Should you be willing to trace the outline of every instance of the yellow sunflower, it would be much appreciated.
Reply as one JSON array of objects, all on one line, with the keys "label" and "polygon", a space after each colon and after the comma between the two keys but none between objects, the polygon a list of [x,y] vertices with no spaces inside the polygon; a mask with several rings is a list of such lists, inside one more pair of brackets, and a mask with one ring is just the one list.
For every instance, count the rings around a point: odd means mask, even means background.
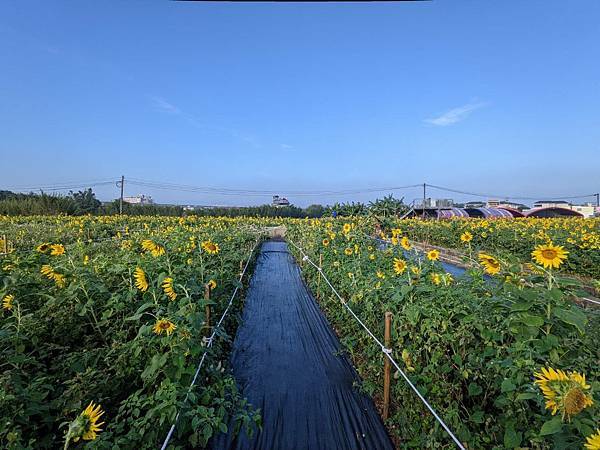
[{"label": "yellow sunflower", "polygon": [[585,448],[588,450],[600,450],[600,429],[597,429],[595,433],[591,435],[586,438]]},{"label": "yellow sunflower", "polygon": [[468,231],[467,231],[463,233],[462,234],[460,237],[461,241],[465,243],[469,243],[473,238],[473,235]]},{"label": "yellow sunflower", "polygon": [[347,223],[343,225],[343,231],[346,235],[347,234],[351,231],[351,225]]},{"label": "yellow sunflower", "polygon": [[158,335],[165,333],[169,337],[177,327],[174,323],[167,319],[160,319],[156,321],[156,322],[153,328],[153,332]]},{"label": "yellow sunflower", "polygon": [[551,243],[546,245],[540,245],[536,246],[535,250],[531,253],[532,257],[537,263],[541,265],[545,268],[558,268],[567,257],[568,251],[564,250],[563,246],[555,246]]},{"label": "yellow sunflower", "polygon": [[377,272],[376,270],[376,274],[377,278],[384,279],[385,279],[385,274],[382,272],[378,270]]},{"label": "yellow sunflower", "polygon": [[146,292],[149,286],[145,272],[140,267],[136,267],[134,271],[135,285],[141,292]]},{"label": "yellow sunflower", "polygon": [[216,254],[219,252],[219,248],[218,244],[212,242],[212,241],[209,240],[207,241],[202,242],[201,247],[209,254]]},{"label": "yellow sunflower", "polygon": [[328,247],[330,242],[329,239],[326,239],[326,238],[322,240],[322,242],[323,246],[327,247],[327,245]]},{"label": "yellow sunflower", "polygon": [[55,256],[59,256],[65,253],[65,247],[61,244],[54,244],[50,245],[50,255]]},{"label": "yellow sunflower", "polygon": [[492,275],[499,273],[501,267],[499,261],[495,258],[491,256],[484,253],[480,253],[479,256],[480,263],[484,266],[484,271],[489,274]]},{"label": "yellow sunflower", "polygon": [[165,248],[161,245],[156,243],[149,239],[147,239],[142,241],[141,245],[144,250],[151,253],[153,257],[157,257],[161,256],[166,253],[165,252]]},{"label": "yellow sunflower", "polygon": [[177,298],[177,294],[174,290],[173,284],[173,280],[171,277],[167,277],[163,280],[162,285],[162,287],[165,293],[170,300],[173,301]]},{"label": "yellow sunflower", "polygon": [[352,255],[353,251],[351,248],[346,248],[344,251],[345,255],[349,256]]},{"label": "yellow sunflower", "polygon": [[97,437],[97,433],[103,430],[99,427],[105,423],[103,422],[99,422],[100,418],[104,413],[100,405],[95,405],[92,401],[86,408],[73,422],[69,423],[69,428],[67,434],[67,444],[65,444],[65,449],[68,445],[68,441],[72,438],[75,443],[81,439],[86,440],[95,440]]},{"label": "yellow sunflower", "polygon": [[431,261],[436,261],[439,259],[440,253],[438,250],[434,249],[427,253],[427,258]]},{"label": "yellow sunflower", "polygon": [[430,276],[431,280],[433,284],[437,285],[441,284],[441,278],[440,274],[436,273],[432,273]]},{"label": "yellow sunflower", "polygon": [[593,399],[589,393],[590,385],[586,384],[585,375],[575,372],[570,372],[566,373],[560,369],[556,370],[552,368],[542,368],[541,371],[534,374],[536,378],[535,382],[540,388],[545,398],[546,402],[545,407],[554,415],[559,411],[561,411],[563,419],[570,419],[570,417],[579,413],[584,409],[593,404]]},{"label": "yellow sunflower", "polygon": [[49,279],[54,281],[57,286],[62,288],[66,285],[65,276],[61,274],[56,272],[50,265],[43,265],[40,270],[40,273],[45,277]]},{"label": "yellow sunflower", "polygon": [[394,258],[394,262],[393,266],[395,273],[399,275],[403,273],[406,270],[407,266],[406,262],[403,260],[398,258]]},{"label": "yellow sunflower", "polygon": [[207,284],[211,290],[214,290],[217,286],[217,282],[213,279],[211,279]]},{"label": "yellow sunflower", "polygon": [[43,243],[36,247],[37,252],[46,253],[50,248],[50,244],[48,243]]},{"label": "yellow sunflower", "polygon": [[10,311],[13,307],[14,295],[6,295],[2,300],[2,305],[3,309]]},{"label": "yellow sunflower", "polygon": [[404,238],[403,236],[400,242],[401,246],[407,251],[411,249],[411,245],[408,238],[405,236]]}]

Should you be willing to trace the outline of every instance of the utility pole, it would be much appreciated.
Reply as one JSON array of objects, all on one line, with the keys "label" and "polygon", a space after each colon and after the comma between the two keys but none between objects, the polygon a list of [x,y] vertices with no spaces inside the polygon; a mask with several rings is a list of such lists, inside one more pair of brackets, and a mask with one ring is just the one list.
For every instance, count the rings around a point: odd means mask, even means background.
[{"label": "utility pole", "polygon": [[426,194],[426,183],[423,183],[423,195],[422,212],[422,217],[424,220],[425,216],[425,212]]},{"label": "utility pole", "polygon": [[596,198],[596,206],[599,207],[600,207],[600,193],[597,193],[595,194]]},{"label": "utility pole", "polygon": [[122,215],[123,210],[123,206],[124,188],[124,181],[125,183],[124,175],[122,175],[120,183],[120,196],[119,211],[119,215]]}]

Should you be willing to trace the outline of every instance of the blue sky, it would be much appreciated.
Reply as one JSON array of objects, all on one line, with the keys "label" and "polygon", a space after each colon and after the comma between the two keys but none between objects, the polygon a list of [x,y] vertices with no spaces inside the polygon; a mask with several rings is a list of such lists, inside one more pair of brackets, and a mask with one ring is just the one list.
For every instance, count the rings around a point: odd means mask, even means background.
[{"label": "blue sky", "polygon": [[[437,0],[417,3],[241,4],[188,3],[146,0],[123,2],[0,1],[0,153],[3,169],[1,189],[115,178],[119,176],[188,185],[263,190],[286,195],[289,191],[358,189],[428,183],[470,191],[516,196],[548,197],[596,193],[600,188],[600,2],[594,0],[569,2],[544,0],[491,2]],[[207,204],[255,204],[269,201],[269,197],[212,195],[151,189],[126,184],[126,194],[147,193],[160,202]],[[295,204],[372,199],[376,194],[288,197]],[[117,197],[117,188],[102,186],[95,189],[102,200]],[[409,201],[421,195],[418,189],[395,193]],[[469,197],[432,191],[432,196],[465,199]]]}]

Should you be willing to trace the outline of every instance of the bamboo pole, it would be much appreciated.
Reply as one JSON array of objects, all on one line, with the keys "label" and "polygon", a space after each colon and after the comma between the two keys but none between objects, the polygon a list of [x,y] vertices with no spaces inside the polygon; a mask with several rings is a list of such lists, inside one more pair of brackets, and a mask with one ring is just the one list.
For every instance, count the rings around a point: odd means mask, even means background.
[{"label": "bamboo pole", "polygon": [[[210,305],[207,303],[205,306],[205,320],[206,326],[209,330],[210,328],[210,320],[211,312]],[[204,298],[206,302],[210,301],[210,299],[211,289],[209,284],[205,284],[204,294]]]},{"label": "bamboo pole", "polygon": [[[389,358],[386,355],[384,358],[384,390],[383,419],[387,420],[389,416],[390,388],[390,376],[391,366]],[[392,312],[385,312],[385,324],[384,343],[386,348],[389,349],[390,347],[391,335],[391,324]]]},{"label": "bamboo pole", "polygon": [[8,243],[6,234],[5,233],[2,237],[3,241],[3,252],[4,254],[8,254]]}]

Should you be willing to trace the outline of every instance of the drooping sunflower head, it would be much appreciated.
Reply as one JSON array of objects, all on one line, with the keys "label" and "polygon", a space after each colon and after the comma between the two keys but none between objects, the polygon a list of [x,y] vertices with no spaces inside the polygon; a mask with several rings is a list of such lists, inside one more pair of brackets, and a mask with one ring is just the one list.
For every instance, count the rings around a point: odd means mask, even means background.
[{"label": "drooping sunflower head", "polygon": [[401,239],[400,243],[403,248],[403,249],[407,250],[407,251],[411,249],[411,245],[409,239],[405,236]]},{"label": "drooping sunflower head", "polygon": [[99,427],[105,423],[103,422],[99,422],[100,418],[104,413],[100,405],[96,405],[92,402],[90,402],[86,409],[70,424],[67,436],[75,442],[79,441],[80,439],[87,440],[94,440],[97,438],[97,434],[103,430]]},{"label": "drooping sunflower head", "polygon": [[430,276],[432,283],[436,285],[440,285],[441,283],[441,278],[440,274],[436,273],[432,273]]},{"label": "drooping sunflower head", "polygon": [[546,402],[545,406],[554,416],[559,410],[562,414],[563,418],[570,420],[571,416],[576,415],[589,406],[593,405],[593,399],[589,392],[590,387],[585,380],[585,375],[575,372],[570,372],[566,373],[560,369],[556,370],[552,368],[542,368],[540,372],[535,373],[535,382],[540,388],[545,398]]},{"label": "drooping sunflower head", "polygon": [[377,278],[381,279],[385,279],[385,274],[381,271],[377,270],[379,271],[376,271],[376,274]]},{"label": "drooping sunflower head", "polygon": [[431,261],[435,261],[439,260],[440,253],[437,249],[433,249],[427,253],[427,258]]},{"label": "drooping sunflower head", "polygon": [[45,253],[50,249],[50,245],[52,244],[46,243],[42,243],[36,247],[36,249],[38,252]]},{"label": "drooping sunflower head", "polygon": [[138,267],[134,270],[134,272],[135,284],[136,288],[140,290],[142,292],[146,292],[149,286],[146,275],[142,268]]},{"label": "drooping sunflower head", "polygon": [[568,251],[564,250],[563,246],[555,246],[551,243],[548,244],[536,246],[535,250],[531,254],[536,263],[540,264],[545,268],[558,268],[567,258]]},{"label": "drooping sunflower head", "polygon": [[467,243],[471,242],[472,238],[473,240],[473,234],[468,231],[467,231],[463,233],[462,234],[460,238],[462,242]]},{"label": "drooping sunflower head", "polygon": [[394,262],[393,267],[395,273],[399,275],[401,274],[406,270],[407,266],[406,262],[403,260],[398,258],[394,258]]},{"label": "drooping sunflower head", "polygon": [[144,250],[151,253],[153,257],[157,257],[161,256],[166,253],[165,252],[165,248],[161,245],[149,239],[147,239],[142,241],[141,245]]},{"label": "drooping sunflower head", "polygon": [[499,273],[501,266],[498,260],[492,256],[484,253],[480,253],[479,258],[480,262],[484,268],[484,271],[489,274],[492,275]]},{"label": "drooping sunflower head", "polygon": [[51,245],[50,246],[50,255],[55,256],[59,256],[64,254],[65,252],[65,247],[61,244],[53,244]]},{"label": "drooping sunflower head", "polygon": [[4,297],[2,300],[2,305],[3,309],[8,310],[8,311],[12,310],[13,306],[14,299],[14,295],[9,294],[9,295],[4,296]]},{"label": "drooping sunflower head", "polygon": [[209,240],[207,241],[202,242],[201,247],[209,254],[216,254],[219,252],[219,248],[218,244]]},{"label": "drooping sunflower head", "polygon": [[177,298],[177,294],[174,290],[173,283],[173,278],[169,277],[165,277],[162,283],[162,287],[167,297],[172,301],[173,301]]},{"label": "drooping sunflower head", "polygon": [[216,289],[217,285],[217,282],[213,279],[211,279],[207,284],[210,289],[212,290]]},{"label": "drooping sunflower head", "polygon": [[160,319],[156,321],[156,322],[153,328],[153,332],[158,335],[165,333],[169,337],[177,327],[174,323],[167,319]]},{"label": "drooping sunflower head", "polygon": [[595,433],[592,434],[586,438],[585,448],[588,450],[600,450],[600,429],[597,429]]}]

